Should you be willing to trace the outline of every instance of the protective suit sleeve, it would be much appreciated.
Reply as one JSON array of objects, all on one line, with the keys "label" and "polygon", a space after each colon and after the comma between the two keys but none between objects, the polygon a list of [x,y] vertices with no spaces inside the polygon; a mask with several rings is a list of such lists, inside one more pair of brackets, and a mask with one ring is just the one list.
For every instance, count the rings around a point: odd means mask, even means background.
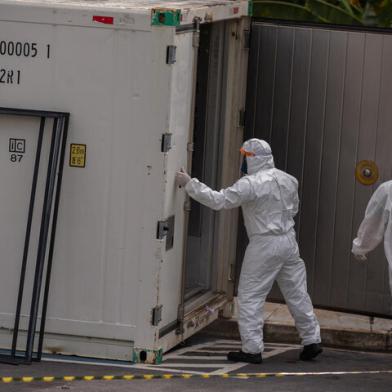
[{"label": "protective suit sleeve", "polygon": [[185,188],[190,197],[191,197],[200,203],[214,210],[229,209],[238,207],[242,204],[252,200],[255,198],[254,192],[249,180],[245,177],[243,177],[230,187],[217,191],[213,190],[206,185],[195,178],[188,182]]},{"label": "protective suit sleeve", "polygon": [[358,255],[365,255],[376,248],[383,239],[388,221],[388,212],[386,208],[387,207],[388,195],[384,187],[380,186],[373,195],[369,202],[366,210],[364,219],[361,224],[358,231],[357,238],[354,239],[353,244],[352,253]]}]

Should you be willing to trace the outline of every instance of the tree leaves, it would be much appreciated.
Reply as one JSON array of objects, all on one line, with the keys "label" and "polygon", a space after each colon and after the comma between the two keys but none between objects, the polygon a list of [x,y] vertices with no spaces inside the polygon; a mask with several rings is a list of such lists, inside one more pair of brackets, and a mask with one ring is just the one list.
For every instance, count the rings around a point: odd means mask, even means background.
[{"label": "tree leaves", "polygon": [[254,16],[285,20],[318,22],[332,24],[365,26],[392,27],[392,0],[294,0],[290,1],[278,0],[254,0]]},{"label": "tree leaves", "polygon": [[[349,13],[346,9],[346,7],[343,8],[332,4],[326,1],[322,0],[306,0],[306,7],[311,10],[312,14],[316,15],[329,23],[333,24],[354,25],[363,25],[362,20],[355,15],[353,9]],[[347,2],[345,2],[348,6]]]},{"label": "tree leaves", "polygon": [[324,22],[320,18],[313,14],[310,10],[303,6],[296,4],[283,1],[276,1],[272,0],[268,1],[260,0],[255,0],[253,7],[253,15],[266,18],[270,18],[286,20],[303,21],[307,21]]}]

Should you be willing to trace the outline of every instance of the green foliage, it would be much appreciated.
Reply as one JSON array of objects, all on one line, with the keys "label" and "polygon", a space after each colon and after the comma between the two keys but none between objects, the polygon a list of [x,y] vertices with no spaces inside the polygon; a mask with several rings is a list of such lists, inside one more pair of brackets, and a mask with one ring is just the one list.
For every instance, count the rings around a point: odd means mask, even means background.
[{"label": "green foliage", "polygon": [[[341,3],[340,6],[332,4],[330,2],[323,0],[308,0],[305,5],[308,9],[309,8],[312,14],[317,15],[324,21],[328,23],[361,25],[362,23],[361,19],[357,16],[350,6],[348,4],[349,10]],[[348,2],[340,2],[345,4]]]},{"label": "green foliage", "polygon": [[300,21],[322,21],[319,17],[315,15],[306,7],[296,4],[283,1],[276,1],[273,0],[269,1],[255,1],[253,7],[253,15],[268,18],[282,19]]},{"label": "green foliage", "polygon": [[307,21],[334,24],[348,25],[385,27],[392,28],[392,0],[294,0],[290,1],[274,0],[254,0],[254,16],[279,19],[299,21]]}]

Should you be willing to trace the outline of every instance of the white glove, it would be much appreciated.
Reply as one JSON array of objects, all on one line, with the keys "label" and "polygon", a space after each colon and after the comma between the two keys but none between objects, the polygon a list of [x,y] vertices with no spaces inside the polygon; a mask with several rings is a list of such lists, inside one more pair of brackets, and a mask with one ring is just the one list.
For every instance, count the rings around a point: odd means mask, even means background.
[{"label": "white glove", "polygon": [[183,169],[185,168],[181,168],[181,170],[176,173],[175,180],[176,185],[180,187],[186,186],[186,185],[191,179],[191,178],[188,173]]},{"label": "white glove", "polygon": [[363,262],[367,260],[367,256],[364,254],[354,254],[354,258],[358,261]]}]

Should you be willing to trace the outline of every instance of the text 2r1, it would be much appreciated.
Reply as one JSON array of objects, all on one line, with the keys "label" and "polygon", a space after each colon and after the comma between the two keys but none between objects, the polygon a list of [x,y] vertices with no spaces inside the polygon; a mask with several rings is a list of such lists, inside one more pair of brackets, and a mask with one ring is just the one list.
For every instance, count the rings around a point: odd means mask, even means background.
[{"label": "text 2r1", "polygon": [[16,70],[0,68],[0,84],[15,84],[19,85],[21,80],[21,72],[20,70]]}]

